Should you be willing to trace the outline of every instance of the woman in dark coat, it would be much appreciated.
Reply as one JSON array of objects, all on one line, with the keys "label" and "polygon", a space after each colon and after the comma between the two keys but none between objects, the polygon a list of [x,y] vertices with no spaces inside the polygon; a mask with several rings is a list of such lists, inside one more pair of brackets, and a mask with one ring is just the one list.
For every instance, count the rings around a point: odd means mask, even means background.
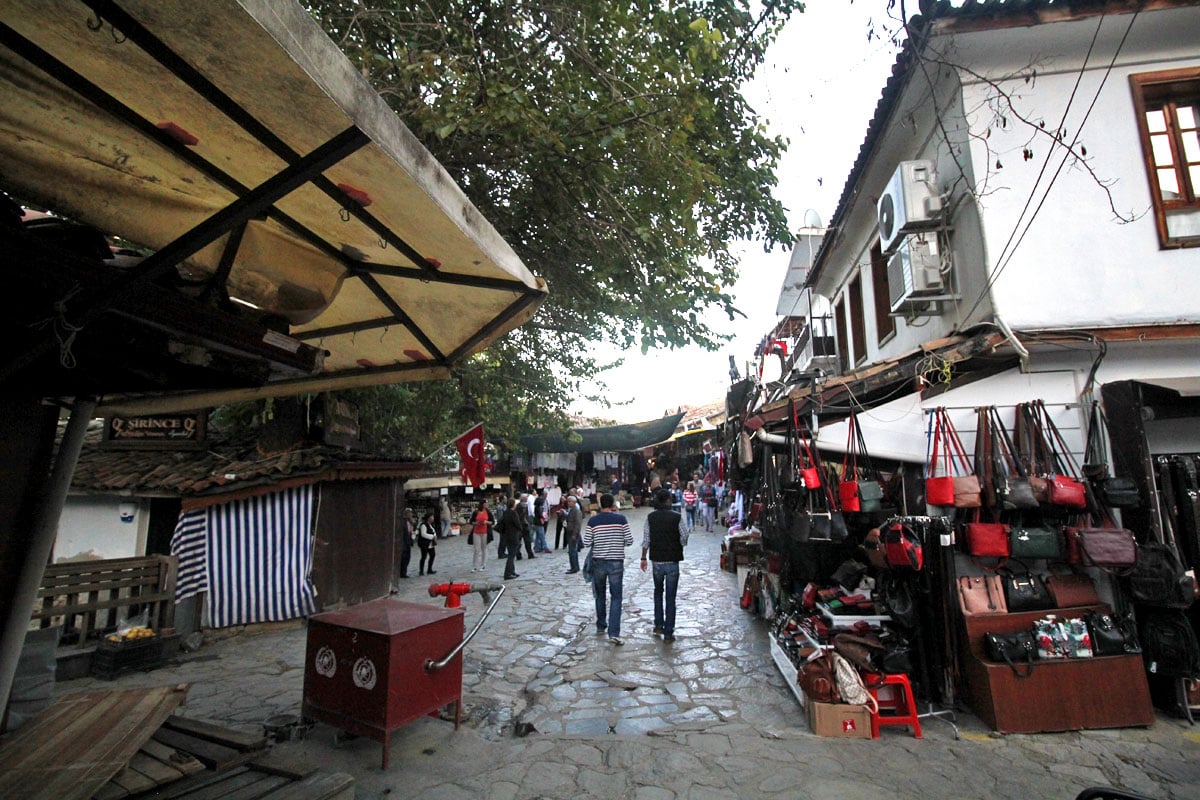
[{"label": "woman in dark coat", "polygon": [[507,509],[497,527],[506,556],[506,561],[503,579],[509,579],[520,577],[515,571],[514,562],[520,546],[523,529],[523,508],[519,513],[517,507],[518,503],[517,499],[510,499],[507,505]]}]

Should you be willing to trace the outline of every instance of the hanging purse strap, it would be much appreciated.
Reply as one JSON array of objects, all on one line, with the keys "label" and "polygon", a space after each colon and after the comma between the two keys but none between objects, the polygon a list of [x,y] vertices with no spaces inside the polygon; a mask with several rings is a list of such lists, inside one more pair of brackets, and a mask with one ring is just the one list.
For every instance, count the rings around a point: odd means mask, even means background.
[{"label": "hanging purse strap", "polygon": [[943,406],[941,410],[943,436],[947,442],[948,460],[951,476],[957,473],[964,476],[973,474],[975,470],[966,452],[960,437],[947,411]]},{"label": "hanging purse strap", "polygon": [[1050,417],[1043,401],[1039,399],[1035,403],[1044,425],[1044,429],[1047,433],[1046,438],[1054,457],[1054,462],[1059,473],[1079,480],[1080,470],[1061,433]]},{"label": "hanging purse strap", "polygon": [[939,448],[941,437],[941,420],[940,416],[941,408],[937,407],[930,414],[927,429],[927,455],[926,459],[927,467],[926,474],[928,478],[938,477]]},{"label": "hanging purse strap", "polygon": [[856,429],[856,416],[852,408],[848,417],[847,440],[843,461],[842,481],[859,481]]}]

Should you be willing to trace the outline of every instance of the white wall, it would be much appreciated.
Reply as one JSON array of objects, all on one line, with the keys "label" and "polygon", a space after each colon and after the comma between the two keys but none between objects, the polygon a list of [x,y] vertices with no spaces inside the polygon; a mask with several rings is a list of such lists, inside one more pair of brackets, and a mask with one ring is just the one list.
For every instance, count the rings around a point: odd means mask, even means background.
[{"label": "white wall", "polygon": [[[1200,311],[1194,288],[1200,261],[1199,248],[1162,250],[1157,237],[1128,75],[1199,65],[1194,43],[1200,40],[1200,15],[1193,9],[1187,18],[1195,34],[1189,58],[1173,58],[1154,51],[1142,57],[1127,42],[1116,68],[1106,70],[1117,42],[1098,47],[1081,79],[1075,59],[1083,50],[1057,55],[1043,42],[1005,53],[1008,61],[979,67],[995,76],[1020,70],[1021,75],[997,82],[1011,97],[1015,112],[1000,105],[1005,122],[997,123],[997,90],[987,82],[964,77],[963,101],[972,127],[971,160],[983,175],[978,187],[988,271],[997,275],[992,295],[997,313],[1013,328],[1058,328],[1136,325],[1196,321]],[[1063,130],[1065,142],[1077,139],[1076,151],[1086,148],[1086,166],[1071,157],[1059,168],[1066,153],[1036,126],[1043,121],[1048,131]],[[1040,64],[1036,78],[1026,81],[1028,63]],[[1129,15],[1104,22],[1123,30]]]},{"label": "white wall", "polygon": [[[149,517],[149,503],[140,504],[137,499],[124,499],[101,497],[72,497],[67,499],[60,521],[52,557],[54,562],[134,557],[144,555]],[[132,522],[122,522],[120,514],[124,504],[133,504],[137,509]]]}]

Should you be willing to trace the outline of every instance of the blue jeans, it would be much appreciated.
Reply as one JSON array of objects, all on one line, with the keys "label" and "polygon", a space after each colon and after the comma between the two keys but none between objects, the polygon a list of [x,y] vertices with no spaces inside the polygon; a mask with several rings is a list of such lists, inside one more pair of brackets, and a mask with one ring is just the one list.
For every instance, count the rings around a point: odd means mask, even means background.
[{"label": "blue jeans", "polygon": [[535,522],[532,526],[534,537],[534,550],[538,553],[548,549],[546,539],[546,530],[543,524]]},{"label": "blue jeans", "polygon": [[[673,635],[676,613],[676,597],[679,578],[679,562],[653,562],[654,600],[654,627],[663,631],[664,635]],[[664,606],[664,592],[665,594],[665,609]]]},{"label": "blue jeans", "polygon": [[697,516],[697,507],[693,506],[687,506],[686,511],[687,523],[689,530],[695,527]]},{"label": "blue jeans", "polygon": [[[607,628],[607,632],[610,637],[619,637],[622,605],[624,560],[611,559],[593,559],[593,586],[595,598],[597,629]],[[611,602],[606,604],[607,594],[611,594]],[[605,587],[606,582],[608,591]]]}]

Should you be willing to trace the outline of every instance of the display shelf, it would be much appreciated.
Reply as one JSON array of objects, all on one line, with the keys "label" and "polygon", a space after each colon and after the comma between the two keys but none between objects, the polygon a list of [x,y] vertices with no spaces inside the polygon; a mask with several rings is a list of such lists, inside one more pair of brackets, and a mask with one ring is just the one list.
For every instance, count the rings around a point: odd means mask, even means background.
[{"label": "display shelf", "polygon": [[842,614],[835,613],[824,603],[817,603],[816,607],[832,628],[837,629],[851,627],[862,620],[878,628],[885,622],[890,621],[890,616],[886,615]]},{"label": "display shelf", "polygon": [[798,668],[792,662],[783,648],[773,636],[770,641],[770,650],[772,658],[789,688],[802,708],[806,706],[805,697],[798,684]]},{"label": "display shelf", "polygon": [[[970,706],[986,724],[1000,733],[1032,733],[1120,727],[1144,727],[1154,724],[1154,714],[1141,655],[1094,657],[1090,658],[1034,660],[1032,675],[1019,678],[1007,664],[994,662],[985,658],[983,641],[985,633],[1009,633],[1031,629],[1033,621],[1051,612],[1060,617],[1078,617],[1090,610],[1109,611],[1104,605],[1086,607],[1001,614],[963,616],[966,632],[963,655],[964,673],[968,685]],[[1119,691],[1105,691],[1105,687],[1121,687]]]}]

